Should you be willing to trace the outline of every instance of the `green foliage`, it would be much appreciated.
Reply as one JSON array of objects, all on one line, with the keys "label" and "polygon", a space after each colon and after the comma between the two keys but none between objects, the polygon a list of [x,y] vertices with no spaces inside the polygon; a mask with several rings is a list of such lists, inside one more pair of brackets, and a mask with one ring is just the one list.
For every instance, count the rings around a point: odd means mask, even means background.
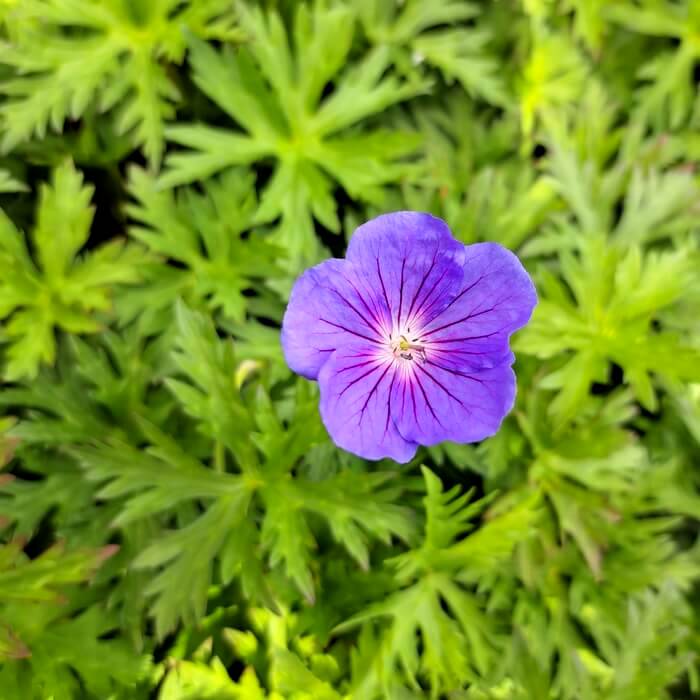
[{"label": "green foliage", "polygon": [[[178,297],[195,302],[206,302],[212,313],[219,309],[232,320],[242,322],[245,318],[249,293],[255,290],[264,294],[263,282],[281,275],[278,262],[285,250],[273,246],[262,233],[248,235],[257,209],[253,174],[243,170],[230,170],[218,180],[210,180],[203,195],[191,190],[183,190],[177,197],[170,191],[158,189],[155,182],[145,171],[135,168],[131,171],[131,192],[137,201],[126,209],[135,224],[129,234],[162,259],[143,270],[147,283],[134,291],[124,300],[119,314],[126,323],[138,314],[145,315],[147,325],[169,323],[173,306]],[[161,261],[170,261],[181,267],[168,267]]]},{"label": "green foliage", "polygon": [[179,529],[162,528],[133,562],[135,568],[160,568],[144,592],[155,599],[152,608],[159,636],[171,630],[179,618],[192,624],[204,614],[216,560],[220,582],[227,585],[235,576],[249,595],[272,602],[260,563],[240,564],[251,557],[268,556],[270,567],[280,566],[309,600],[314,598],[314,582],[310,564],[314,537],[307,515],[312,513],[328,521],[331,535],[364,567],[368,566],[367,534],[388,541],[393,534],[407,539],[412,532],[408,510],[393,504],[398,492],[390,483],[391,473],[353,474],[344,470],[321,482],[301,477],[291,480],[288,474],[322,436],[314,395],[300,389],[286,429],[262,388],[248,399],[235,386],[235,363],[232,343],[218,339],[209,319],[179,306],[176,363],[179,377],[166,380],[182,411],[194,420],[193,442],[200,435],[209,446],[209,464],[204,464],[159,428],[142,418],[137,421],[148,448],[115,441],[74,450],[89,479],[104,485],[96,493],[100,499],[121,499],[123,503],[113,525],[121,528],[158,515],[164,527],[177,507],[186,506],[187,517],[178,519]]},{"label": "green foliage", "polygon": [[[388,48],[379,46],[349,70],[343,70],[352,45],[355,21],[352,9],[338,5],[328,9],[321,1],[312,5],[298,4],[292,32],[288,33],[277,12],[239,5],[240,21],[248,41],[235,52],[230,46],[220,52],[200,41],[191,40],[192,77],[199,88],[242,128],[239,132],[200,125],[180,125],[168,129],[168,138],[190,150],[172,153],[166,160],[167,169],[160,181],[162,186],[178,185],[205,178],[230,167],[275,158],[275,170],[265,190],[254,220],[262,224],[282,218],[276,238],[289,252],[294,269],[317,254],[312,217],[336,233],[340,227],[333,191],[336,182],[352,197],[362,201],[380,202],[382,187],[399,179],[405,168],[397,159],[412,152],[417,140],[409,134],[384,130],[350,129],[358,123],[418,93],[426,87],[421,80],[407,81],[385,73],[391,64]],[[334,83],[333,95],[323,99],[323,88],[330,82]]]},{"label": "green foliage", "polygon": [[214,0],[183,3],[176,0],[159,0],[147,3],[119,0],[96,2],[92,0],[31,0],[24,2],[10,20],[16,31],[0,53],[0,63],[15,70],[18,76],[5,82],[2,90],[7,99],[0,113],[3,125],[3,148],[8,149],[34,136],[43,136],[49,127],[57,131],[61,129],[66,119],[78,120],[90,106],[97,105],[100,112],[116,111],[117,129],[120,133],[133,132],[132,143],[142,147],[151,162],[157,164],[162,156],[164,123],[175,115],[174,103],[180,99],[180,90],[168,75],[166,62],[181,63],[185,50],[181,31],[182,25],[207,38],[229,40],[236,37],[228,3]]},{"label": "green foliage", "polygon": [[693,80],[693,65],[700,55],[700,43],[697,38],[700,27],[700,12],[696,3],[648,2],[638,3],[628,2],[610,7],[607,13],[611,20],[641,34],[656,37],[667,37],[677,40],[677,48],[658,51],[639,67],[637,74],[642,84],[637,94],[638,107],[642,118],[650,120],[663,129],[668,126],[674,128],[682,125],[693,111],[696,98]]},{"label": "green foliage", "polygon": [[653,322],[663,326],[665,312],[687,296],[693,283],[692,270],[698,266],[697,252],[683,248],[672,252],[643,254],[638,246],[630,246],[624,253],[617,248],[607,247],[603,239],[599,237],[580,240],[579,258],[568,252],[561,255],[563,281],[549,273],[543,273],[542,284],[543,296],[532,324],[523,334],[519,342],[520,349],[542,358],[561,357],[570,350],[574,352],[565,363],[541,379],[540,386],[560,391],[549,408],[560,422],[572,419],[580,409],[595,381],[606,383],[611,360],[622,368],[625,380],[631,384],[640,403],[649,410],[657,409],[656,395],[650,374],[657,373],[661,379],[691,381],[700,380],[700,349],[688,344],[678,333],[670,330],[653,331]]},{"label": "green foliage", "polygon": [[[534,502],[525,503],[496,517],[468,536],[458,539],[472,528],[469,521],[483,511],[491,497],[469,504],[470,493],[460,495],[458,486],[444,493],[439,479],[424,466],[423,472],[426,483],[425,509],[426,513],[425,535],[421,546],[392,560],[398,583],[405,586],[384,601],[371,606],[342,625],[341,630],[365,621],[388,617],[392,624],[381,641],[375,662],[378,680],[385,686],[395,677],[394,669],[398,664],[414,689],[420,690],[416,675],[428,677],[433,696],[437,697],[441,691],[452,690],[487,674],[497,661],[495,647],[498,631],[488,618],[478,594],[470,585],[495,572],[509,559],[514,546],[528,537],[538,517]],[[377,689],[364,679],[363,692],[377,695]],[[422,654],[417,650],[422,639]]]},{"label": "green foliage", "polygon": [[94,312],[107,311],[111,305],[110,294],[113,285],[133,282],[138,279],[136,266],[143,254],[117,239],[104,244],[78,257],[88,240],[93,213],[90,203],[93,189],[83,184],[81,176],[68,161],[54,172],[51,184],[42,186],[34,227],[29,238],[17,229],[7,215],[0,211],[0,262],[5,271],[0,284],[0,317],[7,320],[5,335],[8,342],[4,375],[7,380],[35,376],[41,363],[52,363],[55,357],[54,329],[58,327],[72,333],[94,333],[104,327]]},{"label": "green foliage", "polygon": [[[477,29],[460,27],[457,23],[472,19],[480,13],[475,4],[461,0],[449,0],[443,3],[405,2],[395,7],[390,3],[383,3],[378,0],[361,0],[357,4],[364,31],[374,44],[391,46],[397,67],[409,75],[422,63],[440,71],[448,85],[457,80],[469,95],[480,97],[496,105],[504,105],[507,101],[507,94],[502,76],[498,74],[498,62],[484,50],[491,39],[489,31],[481,28]],[[438,28],[448,23],[454,26],[446,29]]]},{"label": "green foliage", "polygon": [[[675,700],[700,694],[697,585],[700,578],[700,297],[698,241],[698,6],[694,0],[524,0],[520,3],[413,0],[237,0],[8,0],[0,3],[0,142],[0,394],[0,700],[423,700]],[[518,384],[517,404],[496,435],[477,445],[441,444],[422,450],[410,465],[365,462],[336,448],[320,421],[316,386],[290,373],[280,352],[279,327],[294,277],[331,251],[339,257],[355,226],[375,214],[402,208],[442,215],[464,243],[494,240],[518,252],[535,279],[540,301],[530,324],[513,338]]]},{"label": "green foliage", "polygon": [[77,695],[82,683],[89,692],[99,696],[109,693],[117,687],[133,686],[148,669],[148,659],[139,659],[124,641],[106,641],[99,638],[116,628],[115,619],[97,603],[75,617],[71,614],[75,612],[62,596],[68,586],[83,583],[103,561],[114,553],[114,546],[95,551],[63,552],[56,546],[30,561],[16,542],[11,542],[0,549],[0,660],[11,661],[0,668],[0,690],[5,697],[41,698],[50,693],[52,697],[69,700]]},{"label": "green foliage", "polygon": [[26,186],[15,178],[6,170],[0,168],[0,193],[9,193],[26,191]]}]

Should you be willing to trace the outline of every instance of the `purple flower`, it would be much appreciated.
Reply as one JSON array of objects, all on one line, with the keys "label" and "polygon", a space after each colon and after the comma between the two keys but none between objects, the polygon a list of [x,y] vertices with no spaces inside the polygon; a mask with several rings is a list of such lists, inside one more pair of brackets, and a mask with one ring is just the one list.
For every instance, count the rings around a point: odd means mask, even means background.
[{"label": "purple flower", "polygon": [[351,239],[345,260],[330,259],[306,271],[295,283],[283,322],[282,343],[287,363],[293,371],[320,383],[320,415],[335,444],[368,460],[390,457],[399,462],[410,461],[419,445],[431,445],[447,440],[464,443],[477,441],[494,434],[513,405],[515,396],[514,356],[509,347],[509,335],[528,322],[537,300],[532,281],[515,255],[496,243],[480,243],[466,246],[455,240],[445,222],[426,213],[399,212],[376,217],[358,228]]}]

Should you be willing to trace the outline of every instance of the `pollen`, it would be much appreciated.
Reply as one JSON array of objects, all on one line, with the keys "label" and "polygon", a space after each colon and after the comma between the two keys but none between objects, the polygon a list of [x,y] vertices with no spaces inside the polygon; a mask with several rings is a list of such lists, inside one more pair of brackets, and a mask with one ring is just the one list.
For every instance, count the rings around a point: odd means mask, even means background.
[{"label": "pollen", "polygon": [[399,357],[405,360],[410,360],[419,359],[425,362],[425,349],[423,345],[417,342],[417,339],[410,340],[404,335],[400,335],[398,339],[391,341],[391,349],[394,357]]}]

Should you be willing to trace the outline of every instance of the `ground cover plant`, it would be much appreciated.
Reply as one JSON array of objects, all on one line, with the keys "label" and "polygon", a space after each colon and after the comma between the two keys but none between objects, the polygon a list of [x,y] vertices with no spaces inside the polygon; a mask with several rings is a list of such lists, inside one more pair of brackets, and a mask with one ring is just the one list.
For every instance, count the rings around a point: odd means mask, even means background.
[{"label": "ground cover plant", "polygon": [[[700,124],[700,5],[694,0],[307,0],[4,0],[0,13],[0,700],[412,700],[657,700],[700,696],[700,543],[700,256],[698,252]],[[335,446],[320,419],[318,386],[288,369],[280,342],[281,323],[294,281],[305,269],[329,257],[344,257],[354,229],[372,217],[401,209],[441,216],[461,243],[495,242],[516,252],[535,282],[539,301],[531,321],[512,336],[518,391],[514,409],[494,436],[475,444],[442,443],[406,454],[407,462],[365,460]]]}]

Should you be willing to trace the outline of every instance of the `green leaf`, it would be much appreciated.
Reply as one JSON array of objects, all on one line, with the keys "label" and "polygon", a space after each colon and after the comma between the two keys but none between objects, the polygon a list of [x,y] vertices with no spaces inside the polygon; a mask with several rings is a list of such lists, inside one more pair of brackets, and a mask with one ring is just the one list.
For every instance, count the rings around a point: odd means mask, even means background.
[{"label": "green leaf", "polygon": [[247,437],[253,426],[250,416],[245,408],[235,385],[235,366],[232,341],[220,341],[210,320],[203,315],[192,311],[181,304],[176,307],[178,330],[175,359],[179,369],[189,382],[173,379],[168,380],[167,385],[189,415],[200,422],[201,431],[230,450],[242,470],[251,470],[257,461],[254,449]]},{"label": "green leaf", "polygon": [[432,31],[417,38],[413,43],[413,49],[419,58],[437,67],[449,82],[457,79],[468,94],[481,97],[496,105],[507,105],[508,97],[500,75],[498,61],[486,54],[484,50],[490,40],[490,35],[483,31],[473,31],[458,29]]},{"label": "green leaf", "polygon": [[275,653],[273,677],[276,688],[285,693],[301,693],[320,700],[342,700],[342,696],[328,683],[318,678],[308,669],[304,665],[297,656],[285,650],[280,649]]},{"label": "green leaf", "polygon": [[[35,226],[28,240],[14,226],[6,215],[0,211],[0,264],[11,271],[0,279],[0,318],[6,319],[5,333],[8,342],[5,379],[14,380],[24,376],[35,377],[41,363],[53,364],[55,356],[55,327],[74,333],[94,333],[102,328],[95,313],[109,310],[112,290],[116,285],[134,283],[138,278],[138,267],[143,255],[135,248],[117,240],[106,243],[78,258],[78,254],[88,240],[93,213],[90,203],[93,188],[83,185],[82,175],[67,162],[54,171],[51,184],[42,186]],[[29,256],[28,241],[34,251],[35,261]]]},{"label": "green leaf", "polygon": [[4,128],[3,148],[10,149],[36,135],[42,137],[49,128],[59,131],[67,119],[78,120],[91,104],[98,104],[101,111],[116,111],[119,132],[130,134],[134,145],[141,146],[152,165],[159,165],[164,145],[164,124],[172,119],[181,96],[162,59],[180,64],[184,52],[181,25],[202,36],[216,38],[232,38],[230,9],[220,0],[186,3],[156,2],[138,9],[121,0],[110,0],[97,4],[88,0],[29,0],[22,3],[20,14],[26,30],[15,35],[0,49],[0,62],[12,71],[12,77],[3,83],[2,90],[7,99],[0,112]]},{"label": "green leaf", "polygon": [[542,31],[535,34],[534,40],[520,79],[519,89],[521,108],[521,126],[527,140],[531,139],[538,119],[560,110],[565,113],[575,105],[583,89],[588,67],[583,57],[572,42],[567,41],[562,35]]},{"label": "green leaf", "polygon": [[109,557],[113,555],[118,548],[113,546],[106,547],[97,552],[79,551],[64,553],[60,547],[55,547],[46,551],[36,559],[28,560],[17,543],[10,543],[0,548],[0,606],[12,601],[58,602],[60,588],[69,584],[83,581]]},{"label": "green leaf", "polygon": [[12,176],[11,173],[4,169],[0,169],[0,193],[6,193],[23,192],[28,190],[26,185]]},{"label": "green leaf", "polygon": [[468,94],[504,107],[508,100],[502,76],[498,74],[498,62],[486,51],[492,35],[481,26],[440,29],[445,25],[452,25],[479,17],[479,9],[474,3],[455,0],[434,4],[412,1],[395,6],[375,0],[362,0],[358,3],[360,16],[365,31],[375,45],[391,45],[396,65],[407,73],[415,72],[424,64],[438,69],[448,83],[457,80]]},{"label": "green leaf", "polygon": [[668,125],[674,129],[685,123],[691,113],[695,96],[693,81],[693,66],[700,53],[700,48],[695,38],[700,25],[700,17],[692,2],[678,4],[666,1],[656,3],[642,2],[640,6],[629,1],[606,8],[605,15],[615,22],[643,34],[677,39],[677,49],[654,51],[637,71],[638,79],[647,84],[637,90],[639,113],[642,119],[649,120],[659,125]]},{"label": "green leaf", "polygon": [[[288,34],[277,12],[239,5],[241,24],[251,41],[235,53],[225,48],[221,53],[199,41],[191,40],[191,58],[194,82],[242,128],[242,132],[228,132],[198,125],[184,126],[168,131],[168,137],[191,150],[170,155],[159,184],[165,187],[192,182],[231,167],[273,157],[276,169],[255,220],[264,222],[282,219],[275,238],[289,252],[289,268],[295,272],[304,261],[317,257],[318,245],[311,234],[311,216],[337,232],[339,226],[331,198],[331,176],[355,197],[372,201],[386,184],[396,181],[403,171],[400,160],[416,148],[414,136],[394,134],[388,142],[367,128],[359,132],[363,145],[347,143],[347,129],[420,92],[422,84],[412,85],[386,73],[390,63],[387,49],[377,49],[351,70],[340,72],[353,37],[353,17],[348,9],[340,6],[328,9],[319,1],[310,6],[299,4],[293,30]],[[334,92],[324,100],[321,89],[332,80]]]},{"label": "green leaf", "polygon": [[244,673],[239,684],[232,680],[223,664],[218,657],[214,657],[210,665],[190,661],[178,660],[169,671],[158,696],[159,700],[265,700],[266,695],[261,688],[253,670],[248,668]]},{"label": "green leaf", "polygon": [[115,630],[116,625],[107,612],[98,606],[94,606],[72,619],[68,618],[55,623],[49,630],[29,641],[30,659],[11,662],[0,669],[0,690],[12,689],[25,693],[22,697],[35,698],[52,697],[58,700],[71,700],[83,689],[99,697],[107,697],[117,689],[133,690],[138,681],[147,675],[151,663],[149,657],[138,657],[124,640],[102,639]]},{"label": "green leaf", "polygon": [[208,591],[212,581],[212,563],[221,552],[229,531],[238,527],[241,520],[246,517],[248,493],[242,491],[237,494],[217,499],[201,517],[181,529],[165,534],[138,555],[132,564],[136,568],[149,568],[162,567],[149,583],[144,591],[146,596],[155,598],[151,611],[155,621],[157,636],[162,639],[181,620],[186,624],[194,624],[203,617],[206,609]]},{"label": "green leaf", "polygon": [[182,449],[177,442],[163,434],[154,426],[142,421],[143,431],[153,443],[149,449],[141,451],[126,443],[103,444],[92,447],[84,446],[73,449],[73,453],[85,470],[88,479],[103,484],[97,494],[99,498],[110,499],[129,496],[114,524],[123,526],[135,520],[166,511],[183,502],[198,499],[241,498],[249,489],[239,477],[229,474],[223,474],[207,468]]},{"label": "green leaf", "polygon": [[[374,603],[339,626],[336,631],[345,631],[361,623],[388,617],[390,622],[383,636],[379,658],[381,679],[385,684],[393,677],[397,664],[412,686],[418,690],[418,676],[428,678],[433,696],[455,689],[475,679],[477,673],[486,675],[496,661],[495,649],[496,631],[489,623],[483,600],[464,585],[496,571],[511,557],[515,545],[529,537],[539,515],[533,499],[499,514],[472,533],[464,536],[469,527],[468,522],[485,508],[490,498],[468,505],[470,494],[458,495],[458,488],[444,493],[440,480],[428,468],[422,467],[428,493],[424,499],[427,520],[423,545],[391,560],[400,589],[383,602]],[[418,649],[419,639],[423,645],[422,653]]]},{"label": "green leaf", "polygon": [[618,363],[642,404],[652,411],[656,404],[656,394],[651,375],[652,371],[663,377],[693,380],[697,375],[698,349],[677,334],[653,328],[652,323],[661,324],[669,312],[691,289],[692,281],[689,275],[697,255],[695,250],[642,253],[641,249],[632,246],[625,252],[619,248],[607,247],[600,236],[580,243],[580,256],[562,255],[562,273],[572,294],[553,277],[547,276],[543,295],[530,325],[518,337],[518,346],[524,351],[545,358],[567,353],[565,361],[541,380],[541,386],[561,391],[550,406],[559,427],[574,418],[589,392],[592,383],[606,381],[609,362]]},{"label": "green leaf", "polygon": [[[141,310],[147,305],[150,314],[169,311],[181,294],[189,303],[199,304],[203,302],[213,311],[221,309],[226,316],[237,322],[244,321],[250,293],[281,274],[278,264],[282,251],[270,243],[262,233],[250,231],[257,206],[253,173],[243,170],[231,170],[220,178],[209,182],[203,195],[189,188],[175,196],[172,192],[159,190],[150,176],[143,170],[131,168],[131,191],[136,201],[126,209],[130,218],[136,222],[129,232],[131,236],[142,243],[155,254],[178,265],[177,271],[168,270],[168,285],[153,304],[153,287],[159,287],[167,269],[157,265],[146,269],[147,283],[129,296],[130,304]],[[123,322],[130,321],[132,316],[121,313]]]}]

